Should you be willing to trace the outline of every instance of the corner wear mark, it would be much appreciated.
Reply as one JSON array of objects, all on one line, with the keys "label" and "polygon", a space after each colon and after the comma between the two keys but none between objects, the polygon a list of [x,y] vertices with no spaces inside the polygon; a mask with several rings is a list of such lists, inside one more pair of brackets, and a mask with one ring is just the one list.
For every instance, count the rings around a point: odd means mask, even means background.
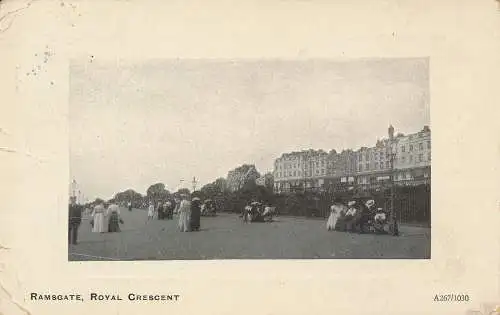
[{"label": "corner wear mark", "polygon": [[[31,6],[31,4],[36,0],[30,0],[25,6],[11,11],[1,16],[0,17],[0,23],[4,22],[2,21],[4,20],[11,16],[14,16],[25,10]],[[6,27],[2,28],[0,26],[0,33],[2,33],[8,30],[12,25],[14,20],[12,19],[8,25]],[[1,12],[1,8],[0,6],[0,10]],[[1,2],[0,4],[1,6]]]}]

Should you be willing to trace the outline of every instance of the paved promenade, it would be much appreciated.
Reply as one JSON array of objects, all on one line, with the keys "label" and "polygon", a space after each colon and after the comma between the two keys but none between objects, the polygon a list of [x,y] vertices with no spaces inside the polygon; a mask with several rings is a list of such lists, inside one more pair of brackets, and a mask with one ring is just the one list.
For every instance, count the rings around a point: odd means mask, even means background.
[{"label": "paved promenade", "polygon": [[172,220],[155,220],[147,222],[146,210],[133,209],[131,212],[125,209],[120,209],[125,222],[120,233],[92,233],[89,219],[85,217],[79,230],[79,245],[70,245],[68,258],[73,261],[90,260],[156,260],[209,259],[298,259],[321,258],[325,259],[340,258],[400,258],[430,258],[430,229],[417,227],[401,226],[401,236],[397,237],[385,235],[354,234],[339,232],[330,232],[326,230],[326,220],[284,217],[278,217],[275,222],[244,224],[236,214],[221,214],[216,217],[201,217],[202,230],[198,232],[182,233],[177,230],[177,216]]}]

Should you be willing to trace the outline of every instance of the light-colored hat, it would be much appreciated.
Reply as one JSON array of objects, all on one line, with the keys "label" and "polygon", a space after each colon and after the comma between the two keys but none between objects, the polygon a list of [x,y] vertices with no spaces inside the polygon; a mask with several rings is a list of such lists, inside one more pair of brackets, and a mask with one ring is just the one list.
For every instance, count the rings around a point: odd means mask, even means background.
[{"label": "light-colored hat", "polygon": [[349,208],[350,207],[356,204],[356,201],[349,201],[348,204]]},{"label": "light-colored hat", "polygon": [[371,206],[375,205],[375,201],[373,200],[369,200],[366,202],[366,206],[368,207],[372,207]]},{"label": "light-colored hat", "polygon": [[380,211],[384,210],[381,208],[376,209],[379,211]]},{"label": "light-colored hat", "polygon": [[200,198],[196,197],[195,197],[191,200],[194,201],[201,201]]}]

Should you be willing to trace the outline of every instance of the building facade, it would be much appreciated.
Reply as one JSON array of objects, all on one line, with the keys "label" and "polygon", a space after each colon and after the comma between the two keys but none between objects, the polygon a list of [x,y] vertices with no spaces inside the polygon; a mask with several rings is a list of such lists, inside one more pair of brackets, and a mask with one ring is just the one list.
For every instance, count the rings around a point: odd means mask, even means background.
[{"label": "building facade", "polygon": [[266,173],[266,174],[260,177],[255,180],[256,185],[261,186],[267,187],[273,189],[274,185],[274,178],[272,173]]},{"label": "building facade", "polygon": [[315,187],[321,187],[324,183],[324,179],[328,177],[327,171],[328,159],[328,153],[322,150],[304,150],[304,151],[285,153],[279,158],[275,160],[273,173],[274,183],[274,190],[278,192],[294,190]]},{"label": "building facade", "polygon": [[395,183],[401,185],[410,185],[430,183],[431,147],[431,139],[430,130],[427,125],[419,132],[408,135],[398,134],[394,136],[394,129],[391,125],[388,130],[388,137],[377,141],[373,147],[363,147],[357,150],[343,150],[340,154],[333,150],[328,153],[322,150],[306,150],[297,152],[285,153],[279,158],[275,160],[273,173],[274,177],[274,189],[277,193],[302,189],[313,188],[321,190],[333,189],[340,186],[349,187],[371,187],[385,184],[390,181],[393,174]]},{"label": "building facade", "polygon": [[395,145],[396,157],[394,161],[394,180],[399,183],[404,184],[415,184],[430,183],[431,169],[431,133],[429,127],[425,126],[420,132],[408,135],[399,135],[395,137]]}]

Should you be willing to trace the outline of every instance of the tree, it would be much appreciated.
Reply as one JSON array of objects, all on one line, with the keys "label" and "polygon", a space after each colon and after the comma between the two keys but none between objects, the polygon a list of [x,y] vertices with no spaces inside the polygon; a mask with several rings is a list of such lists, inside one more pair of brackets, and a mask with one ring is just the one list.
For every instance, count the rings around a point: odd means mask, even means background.
[{"label": "tree", "polygon": [[169,191],[165,189],[165,185],[162,183],[157,183],[152,185],[148,188],[146,193],[149,200],[153,200],[156,201],[161,199],[165,199],[169,197],[170,193]]},{"label": "tree", "polygon": [[219,189],[220,192],[222,192],[226,191],[227,187],[227,182],[225,178],[218,178],[214,183]]},{"label": "tree", "polygon": [[220,193],[222,193],[222,191],[219,185],[218,185],[214,182],[215,183],[210,183],[203,186],[200,191],[208,198],[212,198]]},{"label": "tree", "polygon": [[117,193],[114,198],[114,200],[118,203],[126,203],[131,202],[133,206],[137,206],[143,203],[143,196],[139,193],[131,189],[125,190],[127,191]]}]

